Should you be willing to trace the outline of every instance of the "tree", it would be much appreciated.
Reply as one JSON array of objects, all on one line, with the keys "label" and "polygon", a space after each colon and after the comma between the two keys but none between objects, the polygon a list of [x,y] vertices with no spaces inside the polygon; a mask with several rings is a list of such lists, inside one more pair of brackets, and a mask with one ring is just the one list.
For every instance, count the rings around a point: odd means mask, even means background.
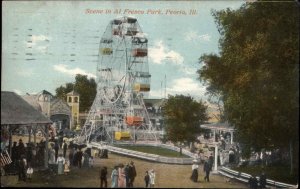
[{"label": "tree", "polygon": [[200,62],[204,64],[202,68],[198,71],[199,79],[218,91],[222,96],[224,107],[225,116],[237,129],[238,140],[243,143],[245,148],[253,148],[258,151],[262,149],[276,149],[278,148],[287,153],[289,148],[290,152],[291,173],[298,171],[293,168],[298,168],[299,150],[299,136],[298,132],[299,122],[299,38],[299,9],[296,2],[287,2],[265,3],[259,1],[254,3],[247,3],[237,10],[230,10],[230,9],[212,12],[221,36],[219,41],[220,51],[220,55],[210,54],[205,54],[200,57]]},{"label": "tree", "polygon": [[88,111],[90,108],[94,100],[96,93],[96,88],[97,86],[95,80],[92,78],[88,79],[86,75],[83,75],[77,74],[75,78],[75,84],[73,83],[66,83],[66,85],[65,86],[61,86],[56,89],[56,97],[60,98],[66,101],[66,99],[67,93],[72,92],[70,91],[75,90],[80,96],[80,102],[79,107],[81,112]]},{"label": "tree", "polygon": [[190,96],[179,95],[173,96],[170,95],[166,103],[163,108],[163,113],[166,125],[165,129],[166,133],[166,138],[171,141],[175,144],[179,142],[180,143],[187,141],[188,142],[193,142],[196,138],[196,134],[199,133],[200,124],[208,120],[207,107],[202,101],[198,102],[196,101]]}]

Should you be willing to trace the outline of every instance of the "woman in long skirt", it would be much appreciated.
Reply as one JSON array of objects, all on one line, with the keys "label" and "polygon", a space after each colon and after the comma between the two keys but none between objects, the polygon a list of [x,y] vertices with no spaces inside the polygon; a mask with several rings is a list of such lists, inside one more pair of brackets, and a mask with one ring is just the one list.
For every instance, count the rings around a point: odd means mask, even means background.
[{"label": "woman in long skirt", "polygon": [[126,188],[126,177],[125,173],[124,166],[125,165],[121,164],[118,169],[118,176],[119,174],[118,181],[118,187],[121,188]]},{"label": "woman in long skirt", "polygon": [[197,164],[197,160],[194,160],[193,162],[192,169],[192,173],[191,177],[190,177],[193,182],[197,182],[198,180],[198,170],[199,166]]},{"label": "woman in long skirt", "polygon": [[59,174],[64,174],[64,168],[65,160],[62,154],[59,154],[59,158],[58,156],[56,164],[57,162],[58,165],[58,174],[61,175]]},{"label": "woman in long skirt", "polygon": [[116,165],[112,171],[111,178],[111,187],[113,188],[117,188],[118,186],[118,168]]}]

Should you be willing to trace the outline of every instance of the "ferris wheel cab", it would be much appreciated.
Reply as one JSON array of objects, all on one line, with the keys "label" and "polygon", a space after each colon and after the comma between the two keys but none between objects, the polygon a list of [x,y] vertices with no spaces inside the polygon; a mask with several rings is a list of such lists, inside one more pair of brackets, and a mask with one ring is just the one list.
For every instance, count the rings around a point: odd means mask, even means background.
[{"label": "ferris wheel cab", "polygon": [[113,51],[111,48],[102,48],[101,51],[102,54],[105,55],[110,55],[114,52]]},{"label": "ferris wheel cab", "polygon": [[144,118],[139,116],[127,116],[126,119],[126,124],[129,126],[138,126],[142,125]]},{"label": "ferris wheel cab", "polygon": [[118,29],[113,29],[112,34],[115,35],[121,35],[122,33],[122,31],[121,30],[117,28]]},{"label": "ferris wheel cab", "polygon": [[113,42],[113,40],[111,39],[107,39],[103,38],[105,39],[101,39],[100,43],[104,43],[109,44]]},{"label": "ferris wheel cab", "polygon": [[133,49],[132,52],[132,56],[135,57],[143,57],[147,56],[148,52],[147,49],[139,48],[135,49]]},{"label": "ferris wheel cab", "polygon": [[127,27],[127,31],[125,35],[132,36],[136,35],[138,32],[137,28],[133,27],[129,27],[128,29]]},{"label": "ferris wheel cab", "polygon": [[135,37],[132,39],[132,43],[135,44],[143,44],[148,42],[148,40],[146,38],[142,37]]},{"label": "ferris wheel cab", "polygon": [[130,132],[115,132],[115,140],[130,140],[131,138]]},{"label": "ferris wheel cab", "polygon": [[133,90],[137,92],[149,92],[150,90],[150,84],[147,84],[135,83],[133,87]]}]

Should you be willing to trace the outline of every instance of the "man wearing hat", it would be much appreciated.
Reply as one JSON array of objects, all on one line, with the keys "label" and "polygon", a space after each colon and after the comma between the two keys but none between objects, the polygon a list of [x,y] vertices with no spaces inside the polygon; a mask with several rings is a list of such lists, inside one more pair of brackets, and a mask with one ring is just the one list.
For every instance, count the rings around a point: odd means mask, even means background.
[{"label": "man wearing hat", "polygon": [[129,181],[128,185],[129,187],[133,187],[133,185],[135,178],[137,175],[135,166],[133,161],[131,161],[129,166],[128,173],[128,183]]}]

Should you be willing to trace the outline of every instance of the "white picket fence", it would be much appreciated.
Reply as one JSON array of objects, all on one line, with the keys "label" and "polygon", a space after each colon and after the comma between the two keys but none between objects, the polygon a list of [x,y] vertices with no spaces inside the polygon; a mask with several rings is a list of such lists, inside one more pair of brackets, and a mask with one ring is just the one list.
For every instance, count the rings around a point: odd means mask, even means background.
[{"label": "white picket fence", "polygon": [[[236,179],[242,182],[248,183],[249,179],[251,176],[252,175],[248,174],[232,170],[226,167],[220,167],[218,171],[220,174],[225,176],[229,178]],[[267,179],[267,187],[284,188],[298,188],[298,186],[275,181],[273,180]],[[259,179],[259,177],[255,177],[257,178],[258,181]]]},{"label": "white picket fence", "polygon": [[[136,157],[136,158],[143,159],[156,162],[172,164],[192,164],[192,163],[194,159],[194,154],[185,149],[182,149],[182,153],[190,157],[191,158],[178,158],[166,157],[153,154],[145,153],[126,149],[113,146],[109,145],[92,142],[87,146],[90,147],[100,149],[106,149],[111,152],[127,156]],[[181,150],[178,147],[164,144],[133,144],[136,146],[157,146],[179,152]],[[126,145],[130,145],[132,144],[128,144]]]}]

